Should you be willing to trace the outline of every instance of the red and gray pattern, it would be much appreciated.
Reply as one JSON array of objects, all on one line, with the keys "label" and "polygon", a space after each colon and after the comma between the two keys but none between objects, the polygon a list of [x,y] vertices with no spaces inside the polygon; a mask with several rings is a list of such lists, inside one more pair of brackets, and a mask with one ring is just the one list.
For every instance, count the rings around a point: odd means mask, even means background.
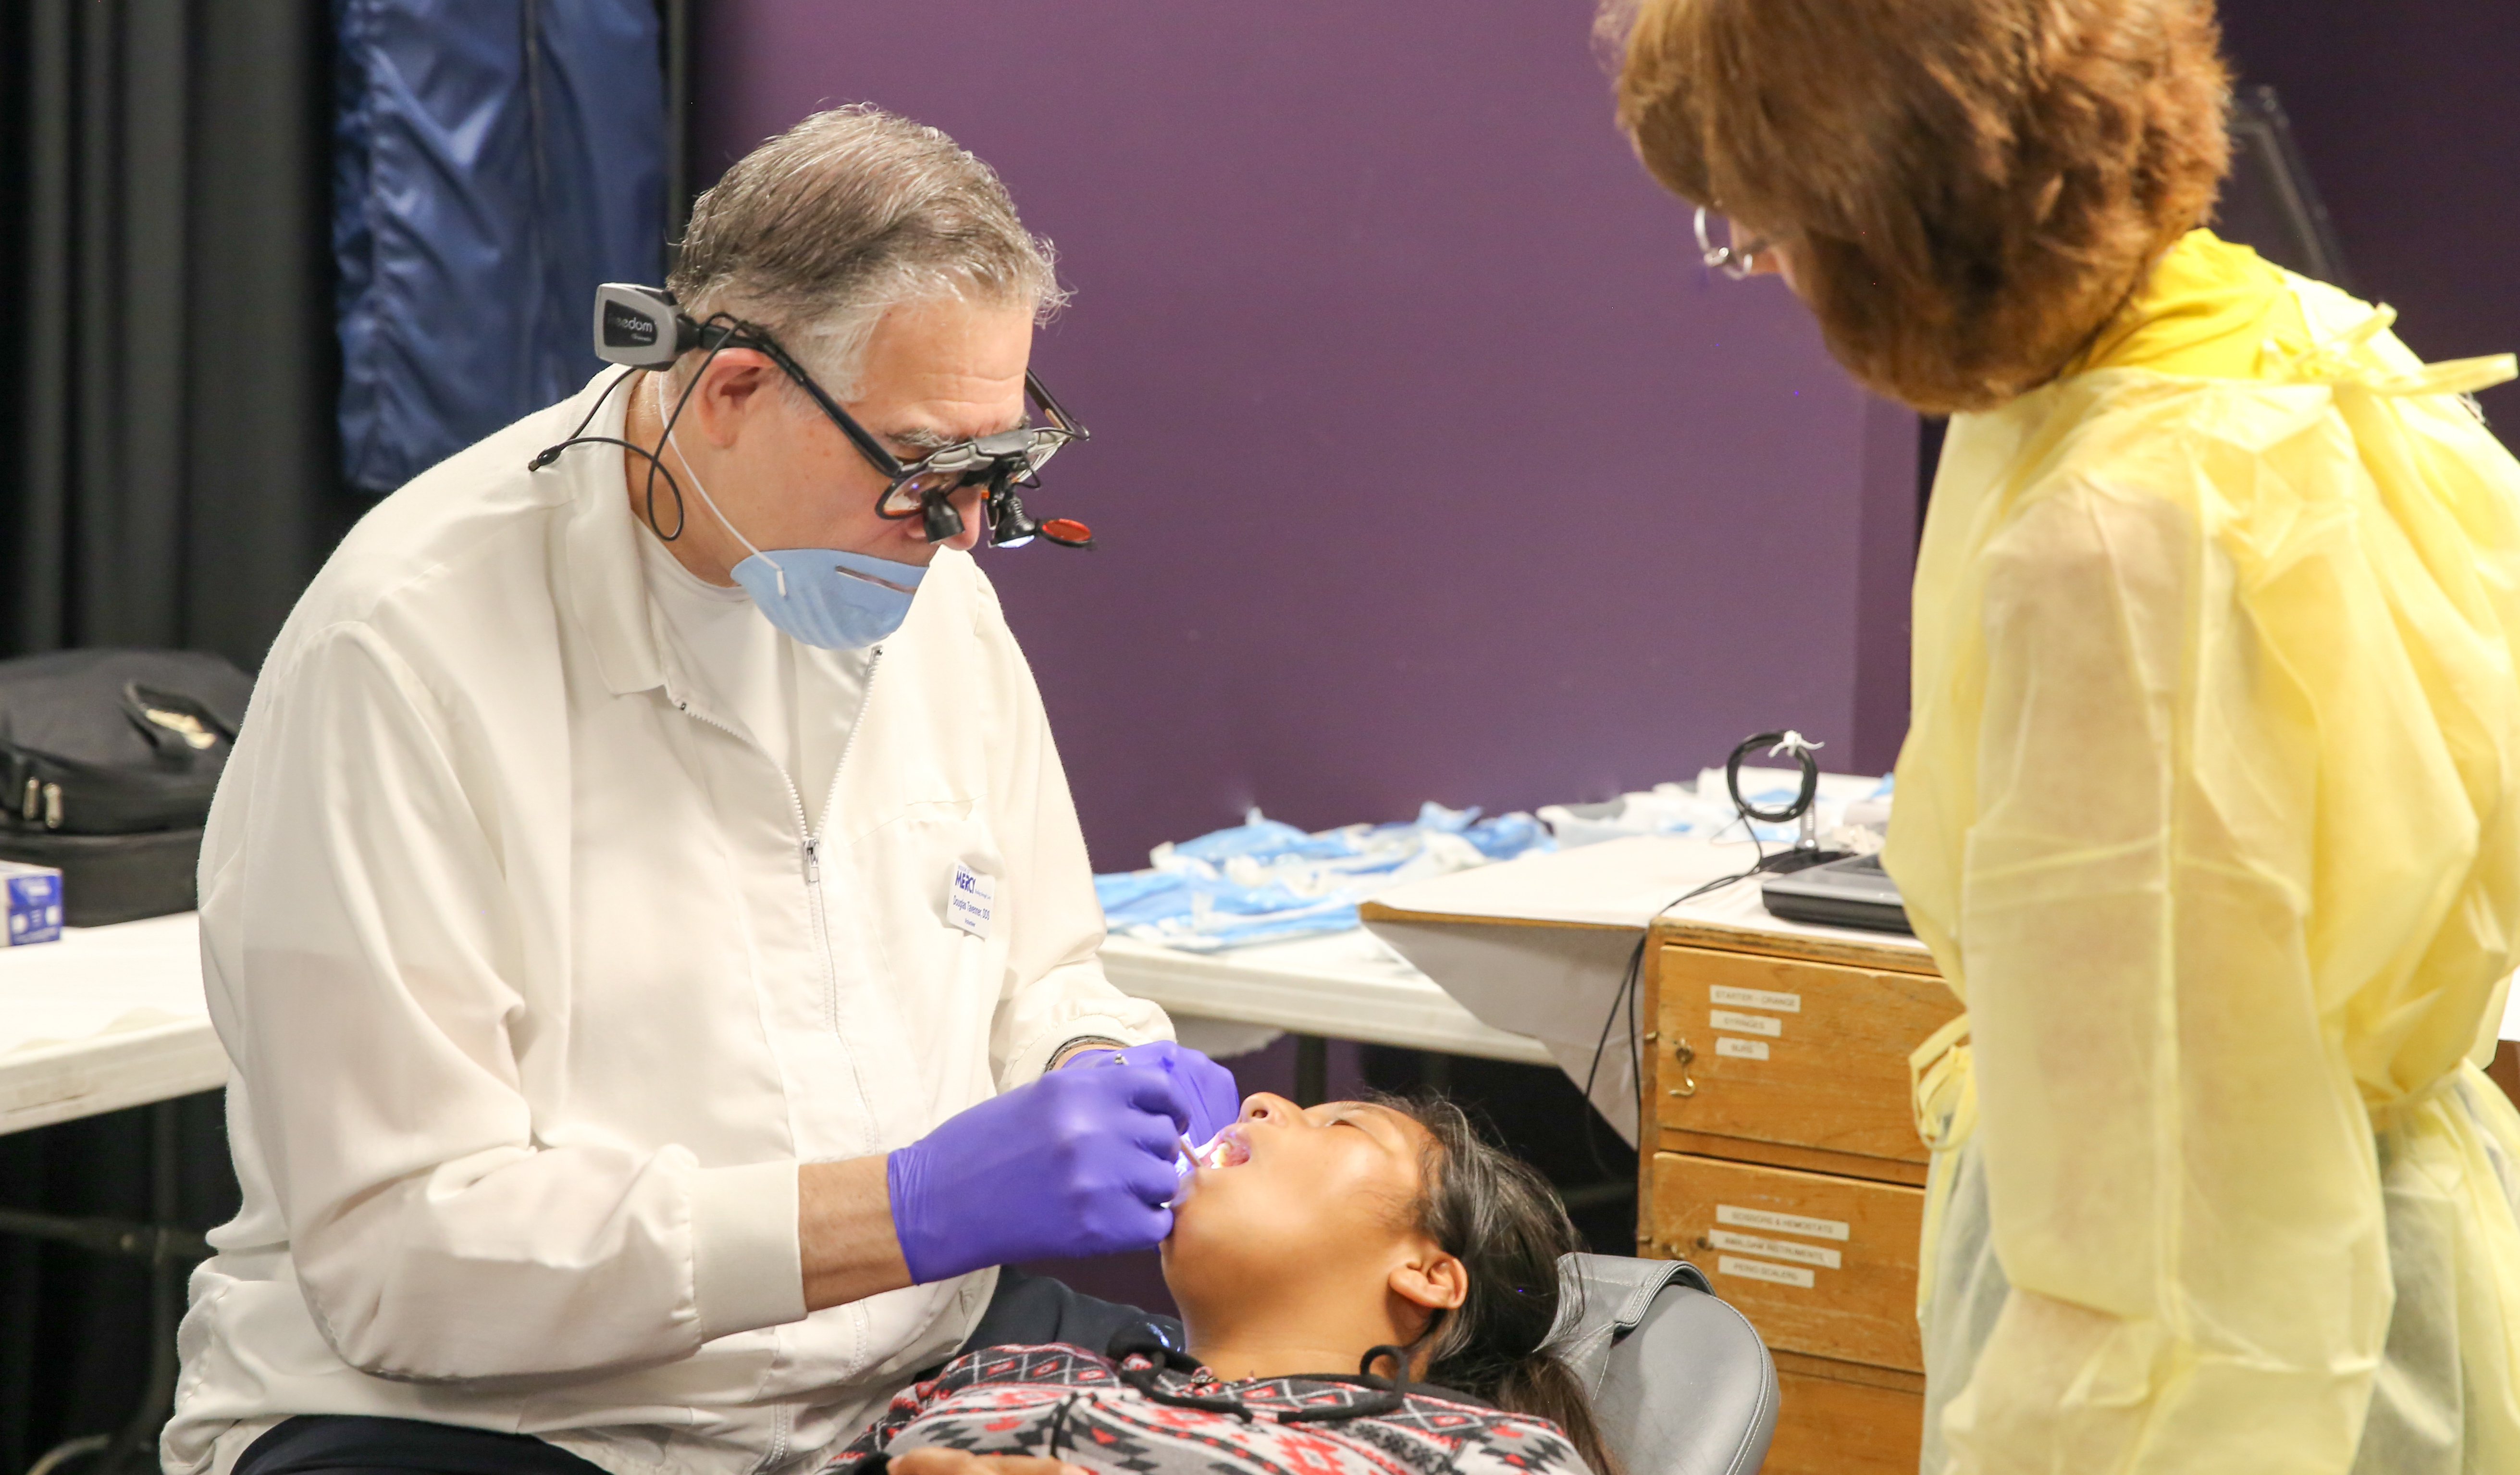
[{"label": "red and gray pattern", "polygon": [[1135,1354],[1120,1365],[1071,1345],[992,1348],[964,1355],[931,1379],[902,1392],[878,1420],[827,1467],[823,1475],[873,1475],[881,1454],[938,1446],[978,1453],[1052,1456],[1095,1470],[1148,1475],[1586,1475],[1582,1462],[1556,1426],[1541,1419],[1414,1389],[1394,1411],[1282,1424],[1276,1415],[1367,1404],[1377,1396],[1358,1384],[1300,1377],[1257,1378],[1225,1384],[1206,1372],[1156,1371],[1156,1387],[1167,1394],[1238,1399],[1252,1416],[1167,1406],[1123,1383],[1116,1370],[1152,1365]]}]

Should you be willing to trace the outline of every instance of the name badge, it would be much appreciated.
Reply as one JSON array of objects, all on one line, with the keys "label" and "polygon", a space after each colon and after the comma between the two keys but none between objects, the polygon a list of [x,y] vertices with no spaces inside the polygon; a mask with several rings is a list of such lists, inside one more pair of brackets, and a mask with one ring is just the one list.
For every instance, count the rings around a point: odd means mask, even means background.
[{"label": "name badge", "polygon": [[950,878],[947,905],[947,918],[950,923],[985,940],[989,934],[993,907],[995,878],[974,872],[967,864],[956,862]]}]

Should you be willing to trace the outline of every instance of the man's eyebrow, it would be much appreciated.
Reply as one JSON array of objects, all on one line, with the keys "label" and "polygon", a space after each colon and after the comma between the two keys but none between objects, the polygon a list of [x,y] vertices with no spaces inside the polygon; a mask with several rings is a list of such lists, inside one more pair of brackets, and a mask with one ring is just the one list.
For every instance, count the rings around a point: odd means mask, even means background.
[{"label": "man's eyebrow", "polygon": [[960,442],[957,438],[936,429],[925,427],[910,427],[883,431],[882,438],[889,442],[926,452],[932,452]]},{"label": "man's eyebrow", "polygon": [[[885,440],[928,454],[964,442],[967,437],[957,436],[930,426],[909,426],[880,432]],[[1030,418],[1027,414],[1016,417],[1013,423],[989,433],[1002,433],[1006,430],[1030,427]]]}]

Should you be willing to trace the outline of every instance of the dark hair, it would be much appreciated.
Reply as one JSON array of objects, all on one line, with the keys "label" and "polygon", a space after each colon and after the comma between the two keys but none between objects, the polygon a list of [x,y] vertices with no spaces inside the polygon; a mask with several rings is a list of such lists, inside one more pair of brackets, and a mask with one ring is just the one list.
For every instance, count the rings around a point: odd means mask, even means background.
[{"label": "dark hair", "polygon": [[1550,1339],[1560,1310],[1559,1257],[1584,1247],[1559,1198],[1539,1172],[1488,1140],[1458,1105],[1436,1096],[1380,1096],[1376,1102],[1417,1121],[1432,1140],[1421,1168],[1421,1189],[1411,1211],[1418,1229],[1462,1262],[1468,1275],[1467,1299],[1457,1309],[1436,1313],[1411,1351],[1426,1350],[1425,1380],[1483,1398],[1504,1409],[1548,1419],[1561,1428],[1595,1475],[1617,1475],[1619,1465],[1604,1445],[1588,1396],[1576,1374],[1553,1354]]},{"label": "dark hair", "polygon": [[1679,196],[1733,216],[1737,228],[1793,241],[1799,282],[1834,356],[1867,385],[1930,413],[1989,409],[2063,371],[2138,287],[2159,253],[2209,214],[2228,162],[2227,77],[2211,0],[1611,0],[1602,23],[1621,50],[1617,117],[1650,173]]}]

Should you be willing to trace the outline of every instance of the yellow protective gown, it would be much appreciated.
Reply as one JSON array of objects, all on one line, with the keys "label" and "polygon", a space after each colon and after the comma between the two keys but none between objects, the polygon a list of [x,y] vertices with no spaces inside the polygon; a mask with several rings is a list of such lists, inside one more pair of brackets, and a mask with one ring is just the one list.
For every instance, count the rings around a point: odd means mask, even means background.
[{"label": "yellow protective gown", "polygon": [[1886,862],[1966,1015],[1916,1052],[1918,1122],[1934,1152],[1919,1300],[1928,1363],[1927,1472],[2520,1472],[2520,1116],[2484,1076],[2520,919],[2520,470],[2459,394],[2513,376],[2509,357],[2425,368],[2385,330],[2390,316],[2198,231],[2174,248],[2077,371],[1994,412],[1954,419],[1918,558],[1913,699]]}]

